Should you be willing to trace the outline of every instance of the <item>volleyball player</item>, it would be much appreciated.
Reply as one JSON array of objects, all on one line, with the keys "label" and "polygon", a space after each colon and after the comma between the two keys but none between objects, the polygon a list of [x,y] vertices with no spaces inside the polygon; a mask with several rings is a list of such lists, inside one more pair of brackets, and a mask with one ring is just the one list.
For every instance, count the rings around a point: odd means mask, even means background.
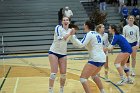
[{"label": "volleyball player", "polygon": [[[86,47],[86,48],[88,51],[89,55],[89,59],[87,63],[85,65],[81,74],[80,78],[80,82],[81,82],[86,93],[92,93],[92,92],[87,81],[90,76],[93,78],[96,77],[98,77],[97,74],[101,69],[101,67],[105,64],[106,60],[106,56],[103,50],[102,40],[102,36],[97,32],[95,31],[91,31],[91,30],[93,27],[93,25],[91,21],[86,21],[84,25],[84,31],[87,33],[81,41],[80,41],[75,37],[73,38],[75,39],[73,39],[78,48]],[[103,89],[101,93],[105,93]]]},{"label": "volleyball player", "polygon": [[76,31],[72,28],[71,30],[69,27],[70,22],[68,17],[63,17],[62,22],[62,27],[61,25],[57,25],[55,28],[55,30],[54,39],[49,51],[49,59],[50,63],[51,71],[49,82],[49,93],[54,93],[53,91],[54,81],[56,77],[56,75],[58,71],[58,66],[60,70],[60,92],[58,93],[63,93],[66,77],[67,60],[67,43],[70,39],[71,41],[71,34],[72,36],[75,32]]},{"label": "volleyball player", "polygon": [[127,82],[129,83],[133,83],[132,79],[130,78],[129,71],[128,67],[126,66],[125,65],[129,57],[132,52],[132,49],[130,45],[126,39],[121,35],[120,34],[117,30],[117,26],[113,25],[110,25],[109,28],[109,33],[113,34],[113,39],[111,43],[112,44],[107,47],[109,48],[107,49],[112,50],[117,43],[121,49],[121,51],[118,55],[114,63],[114,64],[118,71],[121,79],[121,81],[117,82],[117,85],[124,85],[126,82],[126,80],[123,74],[123,68],[127,76]]},{"label": "volleyball player", "polygon": [[[135,72],[136,58],[137,49],[139,48],[139,27],[135,25],[134,24],[134,16],[130,15],[129,17],[128,15],[128,25],[124,26],[123,29],[123,34],[124,36],[127,40],[131,46],[133,51],[131,55],[132,63],[132,67],[131,72],[132,76],[135,76]],[[128,63],[131,63],[129,61],[128,59]]]},{"label": "volleyball player", "polygon": [[103,24],[99,24],[96,30],[97,31],[101,34],[103,41],[103,49],[106,55],[106,63],[104,64],[105,72],[105,79],[106,81],[110,81],[108,78],[108,72],[109,68],[108,63],[108,52],[107,48],[109,45],[110,44],[108,38],[108,33],[106,33],[104,32],[105,28]]}]

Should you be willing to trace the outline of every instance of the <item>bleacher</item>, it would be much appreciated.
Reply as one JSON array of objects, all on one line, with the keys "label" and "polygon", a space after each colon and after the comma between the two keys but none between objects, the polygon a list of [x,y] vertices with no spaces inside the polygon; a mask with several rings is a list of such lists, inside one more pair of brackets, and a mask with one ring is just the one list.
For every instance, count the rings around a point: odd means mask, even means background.
[{"label": "bleacher", "polygon": [[[79,0],[1,0],[0,3],[0,40],[2,43],[2,38],[1,38],[3,35],[3,42],[4,44],[1,43],[1,53],[2,51],[2,47],[4,47],[4,52],[9,54],[14,53],[22,53],[41,52],[48,52],[49,48],[53,41],[54,28],[58,23],[58,16],[57,14],[60,8],[67,6],[69,6],[72,11],[73,11],[74,15],[72,19],[73,21],[77,21],[74,23],[79,26],[80,30],[78,32],[78,38],[84,37],[83,36],[83,30],[82,32],[84,22],[88,19],[88,17],[84,9]],[[73,50],[74,48],[71,43],[69,43],[68,48],[68,50]]]}]

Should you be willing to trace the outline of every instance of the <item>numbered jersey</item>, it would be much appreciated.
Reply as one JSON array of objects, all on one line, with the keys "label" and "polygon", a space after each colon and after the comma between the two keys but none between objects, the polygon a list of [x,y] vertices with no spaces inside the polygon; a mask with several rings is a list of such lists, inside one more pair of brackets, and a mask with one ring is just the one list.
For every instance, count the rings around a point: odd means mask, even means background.
[{"label": "numbered jersey", "polygon": [[102,36],[98,33],[94,31],[91,31],[87,33],[81,41],[79,41],[75,36],[73,43],[75,40],[75,45],[78,47],[83,48],[81,47],[86,47],[87,51],[88,49],[89,55],[89,61],[100,62],[106,62],[106,56],[103,50],[103,44],[102,46],[103,41],[102,40]]},{"label": "numbered jersey", "polygon": [[103,42],[103,47],[108,47],[110,43],[109,42],[108,37],[108,33],[104,33],[102,36]]},{"label": "numbered jersey", "polygon": [[65,30],[62,26],[58,25],[55,27],[54,39],[49,51],[53,51],[52,52],[64,55],[68,54],[67,53],[67,42],[71,39],[71,35],[67,40],[65,40],[62,38],[71,31],[71,29]]},{"label": "numbered jersey", "polygon": [[125,26],[124,26],[123,30],[123,34],[125,38],[126,38],[129,43],[132,43],[137,41],[139,44],[139,27],[135,25],[131,26],[127,25]]}]

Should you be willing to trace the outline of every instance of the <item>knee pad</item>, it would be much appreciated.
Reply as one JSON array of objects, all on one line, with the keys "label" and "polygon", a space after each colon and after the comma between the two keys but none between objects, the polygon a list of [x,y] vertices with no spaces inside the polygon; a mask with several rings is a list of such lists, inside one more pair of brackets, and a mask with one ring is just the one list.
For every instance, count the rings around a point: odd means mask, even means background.
[{"label": "knee pad", "polygon": [[56,73],[51,73],[50,75],[50,79],[55,80],[56,76]]},{"label": "knee pad", "polygon": [[66,74],[61,74],[60,77],[62,79],[66,79]]},{"label": "knee pad", "polygon": [[115,64],[114,64],[116,68],[118,68],[122,66],[118,63],[117,63]]},{"label": "knee pad", "polygon": [[130,71],[129,68],[130,67],[124,66],[124,72],[126,73]]},{"label": "knee pad", "polygon": [[80,82],[83,83],[87,82],[87,79],[83,78],[80,78]]}]

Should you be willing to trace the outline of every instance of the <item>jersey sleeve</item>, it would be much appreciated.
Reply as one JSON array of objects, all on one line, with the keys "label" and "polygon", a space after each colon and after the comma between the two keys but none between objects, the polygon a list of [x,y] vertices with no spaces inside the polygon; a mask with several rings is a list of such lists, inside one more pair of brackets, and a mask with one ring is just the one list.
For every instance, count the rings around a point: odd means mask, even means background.
[{"label": "jersey sleeve", "polygon": [[71,42],[75,45],[74,46],[81,48],[84,47],[88,44],[91,39],[91,34],[89,33],[88,32],[80,42],[74,34],[71,38]]},{"label": "jersey sleeve", "polygon": [[116,35],[114,35],[112,40],[111,45],[113,45],[113,46],[117,44],[118,38]]},{"label": "jersey sleeve", "polygon": [[59,40],[63,39],[61,32],[62,28],[60,25],[57,25],[55,28],[55,33],[57,36],[58,41]]},{"label": "jersey sleeve", "polygon": [[105,43],[106,47],[109,46],[110,43],[108,39],[108,34],[106,32],[106,39]]},{"label": "jersey sleeve", "polygon": [[138,26],[137,28],[137,45],[139,46],[140,39],[139,28]]},{"label": "jersey sleeve", "polygon": [[123,36],[126,37],[126,27],[123,27]]}]

